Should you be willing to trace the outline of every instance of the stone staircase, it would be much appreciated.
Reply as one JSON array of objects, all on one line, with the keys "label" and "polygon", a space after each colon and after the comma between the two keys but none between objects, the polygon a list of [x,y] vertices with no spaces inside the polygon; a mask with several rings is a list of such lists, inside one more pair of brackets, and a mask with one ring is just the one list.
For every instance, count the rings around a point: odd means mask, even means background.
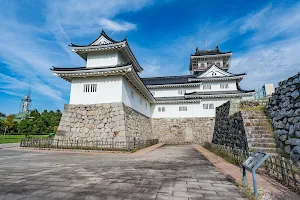
[{"label": "stone staircase", "polygon": [[276,154],[279,153],[277,148],[275,147],[277,146],[274,137],[271,123],[263,111],[241,111],[243,119],[245,131],[247,138],[249,150],[250,152],[253,151],[257,150],[265,152],[272,154]]}]

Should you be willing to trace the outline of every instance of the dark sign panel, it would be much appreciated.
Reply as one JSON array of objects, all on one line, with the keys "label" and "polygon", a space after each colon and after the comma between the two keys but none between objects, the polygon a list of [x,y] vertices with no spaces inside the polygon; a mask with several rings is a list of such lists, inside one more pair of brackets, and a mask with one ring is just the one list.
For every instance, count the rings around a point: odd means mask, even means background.
[{"label": "dark sign panel", "polygon": [[251,171],[251,170],[255,168],[256,169],[258,168],[261,163],[265,160],[265,157],[267,154],[263,152],[255,152],[251,154],[245,162],[244,160],[243,166],[247,168],[247,169]]}]

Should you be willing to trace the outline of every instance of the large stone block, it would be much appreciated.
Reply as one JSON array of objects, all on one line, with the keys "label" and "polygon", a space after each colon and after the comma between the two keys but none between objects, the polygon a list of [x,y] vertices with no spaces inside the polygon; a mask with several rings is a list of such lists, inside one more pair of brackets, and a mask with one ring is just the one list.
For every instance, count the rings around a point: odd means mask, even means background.
[{"label": "large stone block", "polygon": [[292,151],[293,153],[300,154],[300,146],[295,146]]},{"label": "large stone block", "polygon": [[286,144],[294,146],[300,146],[300,139],[296,138],[289,138],[286,142],[285,140],[285,144]]},{"label": "large stone block", "polygon": [[297,90],[296,90],[292,92],[291,95],[294,99],[297,99],[300,95],[299,91]]}]

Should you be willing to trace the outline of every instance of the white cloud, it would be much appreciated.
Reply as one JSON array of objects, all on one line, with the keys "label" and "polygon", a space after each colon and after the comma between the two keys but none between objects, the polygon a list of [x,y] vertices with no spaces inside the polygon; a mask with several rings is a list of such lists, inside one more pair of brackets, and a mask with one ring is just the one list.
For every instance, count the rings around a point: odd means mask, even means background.
[{"label": "white cloud", "polygon": [[264,8],[256,13],[249,15],[245,18],[243,23],[240,27],[241,34],[248,33],[246,32],[253,31],[253,36],[249,39],[248,44],[255,45],[261,42],[266,42],[271,40],[279,36],[284,37],[299,36],[300,26],[299,20],[300,22],[300,3],[297,3],[289,7],[283,6],[285,5],[280,5],[276,7],[270,5]]},{"label": "white cloud", "polygon": [[15,92],[7,90],[0,90],[0,92],[2,92],[12,96],[22,97],[25,96],[20,93]]},{"label": "white cloud", "polygon": [[251,49],[246,53],[237,57],[232,60],[231,72],[247,72],[247,75],[245,79],[241,85],[248,89],[258,88],[262,87],[265,83],[274,83],[275,85],[279,82],[289,77],[294,75],[300,71],[300,57],[296,55],[300,50],[300,38],[294,38],[296,39],[277,42],[272,44],[256,47]]},{"label": "white cloud", "polygon": [[143,70],[144,69],[141,75],[144,77],[158,76],[162,74],[160,74],[161,67],[159,65],[155,64],[147,64],[143,66]]},{"label": "white cloud", "polygon": [[123,31],[134,30],[136,29],[136,25],[128,22],[122,21],[116,21],[104,18],[103,18],[99,20],[99,23],[103,29],[107,30],[116,31]]},{"label": "white cloud", "polygon": [[50,98],[64,103],[66,101],[60,96],[62,96],[61,92],[58,90],[53,88],[47,84],[42,83],[41,81],[35,78],[34,80],[20,80],[16,78],[0,73],[0,80],[2,92],[8,93],[12,95],[13,94],[24,94],[24,90],[26,92],[30,89],[34,92],[38,93]]},{"label": "white cloud", "polygon": [[240,28],[240,32],[243,34],[248,31],[257,29],[258,28],[259,28],[266,17],[266,16],[270,10],[272,6],[273,5],[270,5],[265,8],[264,8],[258,12],[257,13],[248,15],[244,21],[244,22]]}]

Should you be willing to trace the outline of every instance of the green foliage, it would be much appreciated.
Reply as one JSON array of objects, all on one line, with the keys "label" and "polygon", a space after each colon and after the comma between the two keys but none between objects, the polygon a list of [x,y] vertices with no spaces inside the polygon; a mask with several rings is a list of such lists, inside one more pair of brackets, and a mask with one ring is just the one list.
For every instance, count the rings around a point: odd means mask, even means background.
[{"label": "green foliage", "polygon": [[6,125],[5,127],[5,121],[0,119],[0,133],[4,133],[5,129]]},{"label": "green foliage", "polygon": [[33,124],[32,120],[31,120],[27,118],[24,118],[26,119],[20,121],[17,126],[18,126],[18,129],[20,133],[24,133],[27,137],[31,132],[32,134],[32,125],[33,127],[32,122]]},{"label": "green foliage", "polygon": [[32,117],[36,119],[40,117],[42,115],[37,111],[39,110],[35,109],[30,112],[30,117]]},{"label": "green foliage", "polygon": [[0,117],[6,117],[6,114],[5,114],[1,112],[0,113]]},{"label": "green foliage", "polygon": [[210,151],[218,155],[226,160],[231,163],[235,165],[241,166],[240,165],[243,163],[244,159],[238,157],[228,152],[223,149],[215,148],[209,143],[205,143],[204,145],[204,149],[205,148]]},{"label": "green foliage", "polygon": [[243,196],[249,199],[250,200],[257,200],[261,198],[257,198],[253,193],[253,189],[252,191],[249,187],[245,187],[241,188],[240,186],[240,188],[242,191]]},{"label": "green foliage", "polygon": [[39,113],[36,109],[31,111],[29,116],[28,116],[24,119],[20,121],[19,122],[14,120],[14,116],[12,115],[8,116],[5,120],[0,120],[0,133],[13,134],[22,134],[27,136],[30,135],[42,135],[51,133],[56,132],[62,114],[60,110],[53,111],[49,111],[45,110],[41,113]]}]

